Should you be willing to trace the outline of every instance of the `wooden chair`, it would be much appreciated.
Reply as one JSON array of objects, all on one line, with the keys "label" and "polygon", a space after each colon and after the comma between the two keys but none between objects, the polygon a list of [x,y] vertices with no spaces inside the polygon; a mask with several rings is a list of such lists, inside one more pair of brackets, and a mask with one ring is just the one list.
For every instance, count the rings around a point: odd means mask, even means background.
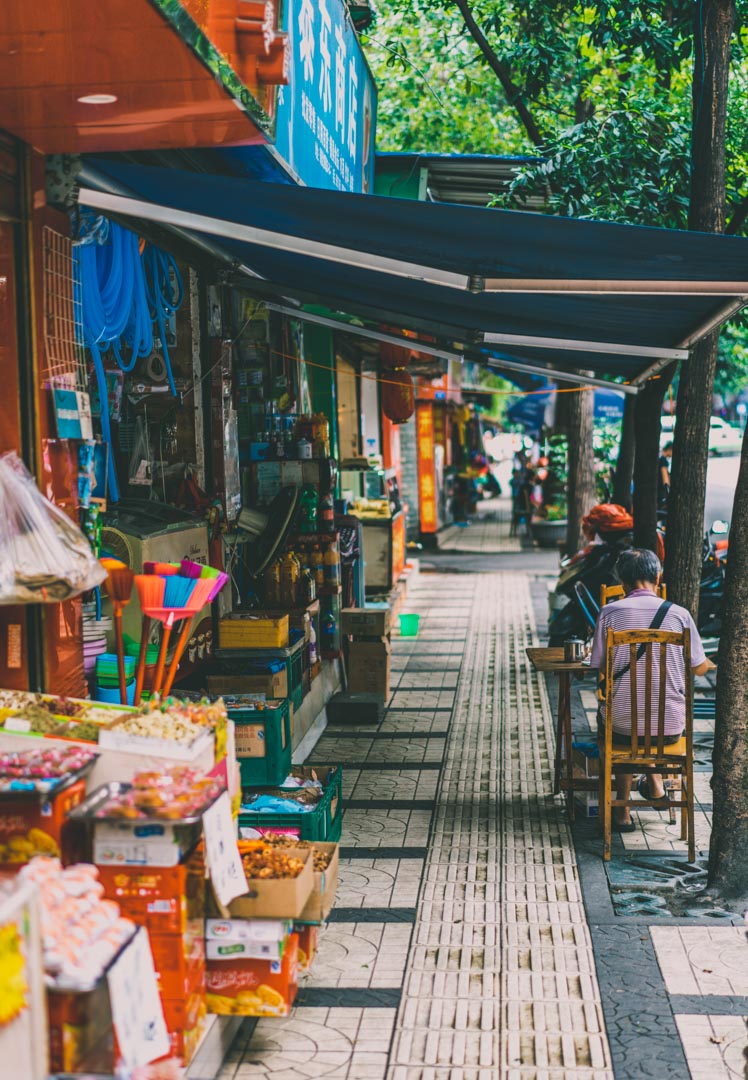
[{"label": "wooden chair", "polygon": [[[619,584],[609,585],[602,584],[600,592],[600,606],[602,607],[609,603],[623,598],[625,596],[623,586]],[[662,600],[667,600],[667,588],[665,583],[661,582],[657,587],[657,594]]]},{"label": "wooden chair", "polygon": [[[599,810],[604,836],[604,860],[610,860],[611,844],[612,808],[628,806],[634,808],[658,805],[654,800],[612,799],[613,772],[647,773],[656,772],[681,778],[680,800],[670,800],[670,807],[679,807],[681,812],[681,839],[687,841],[689,863],[695,860],[693,766],[693,678],[691,666],[690,631],[672,632],[659,630],[619,631],[608,629],[606,645],[604,731],[599,738],[600,760]],[[668,650],[682,648],[685,677],[685,726],[683,737],[675,744],[665,745],[664,740],[666,694],[666,671]],[[629,646],[629,671],[621,677],[630,679],[631,713],[631,740],[629,746],[613,745],[614,650],[622,645]],[[637,653],[642,643],[646,650],[638,663],[644,663],[645,692],[644,697],[644,736],[638,736]],[[653,651],[659,646],[659,686],[656,729],[652,725],[653,681]]]}]

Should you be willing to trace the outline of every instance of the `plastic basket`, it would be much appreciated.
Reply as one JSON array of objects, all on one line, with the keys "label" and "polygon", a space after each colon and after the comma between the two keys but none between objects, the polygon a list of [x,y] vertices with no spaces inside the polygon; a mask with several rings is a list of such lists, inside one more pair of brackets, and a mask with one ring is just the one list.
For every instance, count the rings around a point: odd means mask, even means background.
[{"label": "plastic basket", "polygon": [[[241,697],[226,699],[227,715],[235,724],[236,751],[240,769],[242,787],[277,786],[283,783],[291,769],[292,747],[289,709],[287,700],[273,702],[260,709],[241,704]],[[258,749],[265,751],[257,754]]]},{"label": "plastic basket", "polygon": [[[250,810],[242,809],[239,814],[238,823],[240,828],[281,829],[300,835],[301,840],[337,842],[340,838],[342,831],[343,803],[342,786],[342,767],[338,765],[326,766],[303,765],[293,767],[292,771],[294,775],[310,778],[314,772],[323,784],[324,794],[318,806],[311,812],[302,814],[292,813],[254,813]],[[283,785],[275,785],[276,790]]]},{"label": "plastic basket", "polygon": [[224,649],[240,649],[255,648],[262,649],[285,648],[289,643],[289,619],[287,615],[277,617],[246,615],[235,615],[219,620],[219,648]]},{"label": "plastic basket", "polygon": [[419,630],[420,614],[399,614],[400,637],[417,637]]}]

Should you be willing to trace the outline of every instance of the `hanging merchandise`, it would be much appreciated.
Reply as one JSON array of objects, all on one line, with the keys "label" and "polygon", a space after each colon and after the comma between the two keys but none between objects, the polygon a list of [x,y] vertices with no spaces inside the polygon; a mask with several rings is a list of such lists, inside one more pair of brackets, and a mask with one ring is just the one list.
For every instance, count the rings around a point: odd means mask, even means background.
[{"label": "hanging merchandise", "polygon": [[98,585],[106,578],[106,572],[96,560],[86,539],[65,513],[42,495],[25,465],[15,453],[7,453],[0,458],[0,604],[20,604],[60,602]]},{"label": "hanging merchandise", "polygon": [[[173,316],[183,299],[182,281],[173,259],[148,243],[141,258],[138,236],[107,219],[83,212],[79,236],[73,247],[76,266],[74,302],[80,312],[83,342],[91,353],[101,408],[101,422],[103,438],[110,448],[108,461],[109,495],[112,502],[120,501],[111,438],[108,385],[102,355],[110,347],[119,367],[126,372],[132,371],[138,359],[150,356],[154,348],[153,321],[157,321],[166,374],[172,394],[176,395],[168,348],[166,321]],[[122,345],[130,349],[130,361],[123,360]]]},{"label": "hanging merchandise", "polygon": [[404,423],[412,417],[415,410],[415,395],[412,377],[404,368],[400,367],[387,372],[381,384],[381,404],[384,415],[394,424]]},{"label": "hanging merchandise", "polygon": [[129,483],[134,485],[152,486],[152,479],[151,451],[149,445],[147,424],[143,417],[137,416],[135,424],[135,434],[129,468]]}]

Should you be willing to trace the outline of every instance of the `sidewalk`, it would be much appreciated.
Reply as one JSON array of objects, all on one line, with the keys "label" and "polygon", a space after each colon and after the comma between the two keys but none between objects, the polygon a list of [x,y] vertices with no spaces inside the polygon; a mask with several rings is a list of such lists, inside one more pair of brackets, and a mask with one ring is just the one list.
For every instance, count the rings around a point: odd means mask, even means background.
[{"label": "sidewalk", "polygon": [[462,525],[453,524],[442,529],[438,535],[439,551],[443,553],[478,554],[491,555],[522,551],[524,547],[531,546],[527,533],[526,527],[522,526],[522,535],[511,536],[511,499],[503,497],[483,501],[478,504],[477,511],[468,524]]},{"label": "sidewalk", "polygon": [[576,826],[580,866],[561,802],[550,797],[554,726],[546,686],[530,669],[524,653],[535,632],[530,573],[424,574],[408,600],[423,615],[418,639],[393,639],[393,693],[380,728],[327,728],[310,760],[344,764],[346,802],[338,904],[321,936],[318,955],[289,1020],[247,1022],[220,1079],[317,1077],[382,1080],[621,1080],[642,1076],[708,1080],[740,1080],[746,1031],[739,1012],[748,1012],[748,953],[739,928],[654,917],[620,918],[613,909],[595,829],[583,821]]}]

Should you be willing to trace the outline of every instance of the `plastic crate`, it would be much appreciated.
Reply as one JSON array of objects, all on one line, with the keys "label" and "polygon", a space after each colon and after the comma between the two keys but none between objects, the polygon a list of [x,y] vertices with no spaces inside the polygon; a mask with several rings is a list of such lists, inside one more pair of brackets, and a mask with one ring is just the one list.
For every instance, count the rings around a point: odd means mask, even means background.
[{"label": "plastic crate", "polygon": [[253,648],[264,649],[286,648],[289,643],[289,619],[287,615],[276,617],[236,613],[228,617],[221,619],[219,623],[219,649],[249,649]]},{"label": "plastic crate", "polygon": [[[340,838],[342,831],[343,806],[342,783],[342,767],[338,765],[327,766],[306,765],[294,766],[291,772],[295,775],[310,778],[314,772],[325,788],[322,799],[314,811],[302,814],[294,813],[258,813],[242,808],[238,821],[239,827],[289,831],[303,840],[337,842]],[[275,785],[276,790],[283,785]]]},{"label": "plastic crate", "polygon": [[[241,697],[225,698],[228,718],[235,723],[236,751],[240,769],[242,787],[274,786],[281,785],[291,770],[292,749],[289,704],[287,700],[268,702],[264,709],[252,708],[249,702],[243,705]],[[264,753],[260,754],[256,752],[263,749]]]}]

